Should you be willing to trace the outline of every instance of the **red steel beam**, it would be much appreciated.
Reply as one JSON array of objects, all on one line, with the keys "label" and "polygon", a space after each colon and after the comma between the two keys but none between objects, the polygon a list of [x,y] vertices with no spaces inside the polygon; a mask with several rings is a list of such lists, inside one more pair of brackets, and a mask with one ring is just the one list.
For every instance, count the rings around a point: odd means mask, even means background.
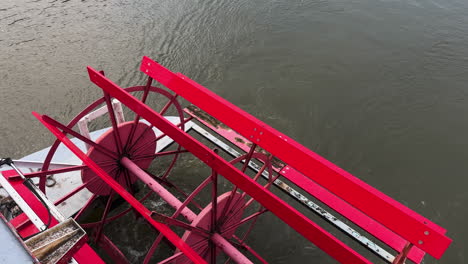
[{"label": "red steel beam", "polygon": [[151,211],[146,208],[117,182],[83,152],[69,139],[58,129],[49,123],[52,123],[49,117],[33,112],[33,115],[49,130],[66,146],[79,158],[94,172],[133,207],[152,225],[158,230],[190,259],[196,263],[207,263],[199,255],[178,236],[167,226],[156,221],[151,216]]},{"label": "red steel beam", "polygon": [[[275,171],[280,172],[281,175],[340,214],[360,227],[370,234],[400,253],[408,242],[384,226],[341,199],[299,172],[293,168],[286,165],[282,168],[274,168]],[[250,141],[246,139],[231,129],[211,124],[204,120],[188,109],[184,109],[188,114],[194,117],[201,123],[206,126],[244,151],[248,152],[250,148]],[[417,247],[412,247],[407,258],[418,264],[423,260],[426,253]],[[441,233],[446,233],[442,227],[439,231]],[[240,137],[243,141],[236,140]]]},{"label": "red steel beam", "polygon": [[[23,180],[20,178],[9,178],[18,174],[15,170],[1,171],[2,176],[0,177],[4,177],[8,180],[11,185],[28,205],[36,214],[43,223],[47,223],[50,216],[51,218],[50,227],[55,226],[59,222],[52,216],[54,215],[49,214],[47,209],[37,197],[23,183]],[[26,215],[25,216],[24,212],[10,221],[13,226],[17,229],[19,235],[23,237],[31,236],[39,231]]]},{"label": "red steel beam", "polygon": [[[25,201],[44,223],[47,223],[48,219],[48,214],[47,209],[27,187],[23,183],[22,179],[12,179],[12,176],[18,175],[15,170],[10,170],[6,171],[2,171],[0,177],[6,177],[12,186],[21,196]],[[31,236],[39,231],[32,223],[26,215],[23,213],[9,221],[15,228],[19,235],[23,237]],[[72,257],[79,263],[106,264],[86,242]],[[58,224],[58,221],[52,216],[50,228]]]},{"label": "red steel beam", "polygon": [[142,117],[173,139],[179,144],[227,179],[243,190],[252,197],[294,229],[331,256],[342,263],[371,263],[369,261],[296,210],[247,176],[238,169],[225,160],[218,156],[215,152],[192,137],[167,120],[161,115],[146,105],[92,68],[88,66],[88,70],[91,81]]},{"label": "red steel beam", "polygon": [[452,240],[440,232],[438,226],[421,216],[374,188],[307,148],[285,135],[272,128],[206,88],[198,84],[184,75],[174,73],[147,57],[143,57],[140,70],[236,131],[313,180],[339,197],[371,217],[427,253],[438,259],[442,256],[450,244]]}]

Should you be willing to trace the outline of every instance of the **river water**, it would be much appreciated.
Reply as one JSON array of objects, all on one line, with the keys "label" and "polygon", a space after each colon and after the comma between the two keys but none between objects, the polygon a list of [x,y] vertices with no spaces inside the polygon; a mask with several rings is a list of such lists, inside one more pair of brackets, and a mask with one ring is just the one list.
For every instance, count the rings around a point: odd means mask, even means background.
[{"label": "river water", "polygon": [[[0,0],[0,156],[20,157],[49,145],[53,137],[30,115],[31,111],[42,112],[65,122],[102,93],[88,82],[85,66],[104,69],[109,77],[122,86],[144,84],[143,77],[137,69],[142,56],[147,55],[175,71],[180,71],[394,198],[446,228],[454,242],[440,262],[427,256],[425,263],[468,263],[468,229],[465,224],[468,213],[468,161],[468,88],[468,2],[461,0],[362,0],[288,1],[284,0],[232,1],[214,0],[200,1],[136,1],[112,0],[104,1]],[[266,243],[267,259],[274,263],[334,262],[303,241],[282,243],[282,234],[272,239],[267,228],[263,228],[265,233],[257,235],[257,243]]]}]

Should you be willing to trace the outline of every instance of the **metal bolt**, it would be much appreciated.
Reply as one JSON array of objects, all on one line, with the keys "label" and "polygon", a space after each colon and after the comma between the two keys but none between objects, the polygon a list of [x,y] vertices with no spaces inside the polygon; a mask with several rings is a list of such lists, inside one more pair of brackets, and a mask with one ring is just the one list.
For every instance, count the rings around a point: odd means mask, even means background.
[{"label": "metal bolt", "polygon": [[425,236],[426,235],[429,235],[430,234],[429,231],[424,231]]},{"label": "metal bolt", "polygon": [[254,128],[254,131],[258,130],[256,129],[258,128]]},{"label": "metal bolt", "polygon": [[263,135],[263,131],[258,134]]},{"label": "metal bolt", "polygon": [[422,242],[424,241],[420,240],[419,239],[418,244],[422,245],[424,243]]}]

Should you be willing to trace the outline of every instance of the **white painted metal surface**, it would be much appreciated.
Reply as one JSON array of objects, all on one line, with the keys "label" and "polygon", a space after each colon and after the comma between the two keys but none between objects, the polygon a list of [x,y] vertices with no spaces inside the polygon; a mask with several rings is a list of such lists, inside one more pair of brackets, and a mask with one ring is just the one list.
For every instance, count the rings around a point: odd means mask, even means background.
[{"label": "white painted metal surface", "polygon": [[0,263],[7,263],[26,264],[26,263],[30,264],[35,262],[13,232],[9,227],[6,222],[4,222],[0,217],[0,236],[1,240],[0,253]]},{"label": "white painted metal surface", "polygon": [[46,229],[47,227],[44,223],[37,215],[29,206],[19,194],[10,184],[4,177],[0,176],[0,184],[7,192],[10,196],[15,202],[18,206],[28,217],[36,227],[37,228],[42,231]]},{"label": "white painted metal surface", "polygon": [[[78,121],[77,125],[79,129],[81,135],[85,136],[86,138],[91,139],[91,136],[88,127],[88,123],[93,120],[98,118],[99,117],[108,113],[107,106],[103,106],[98,109],[84,116]],[[118,100],[114,98],[112,102],[113,109],[116,116],[117,125],[118,124],[125,122],[125,118],[123,113],[122,104]],[[91,147],[87,144],[85,144],[86,148],[87,151]]]}]

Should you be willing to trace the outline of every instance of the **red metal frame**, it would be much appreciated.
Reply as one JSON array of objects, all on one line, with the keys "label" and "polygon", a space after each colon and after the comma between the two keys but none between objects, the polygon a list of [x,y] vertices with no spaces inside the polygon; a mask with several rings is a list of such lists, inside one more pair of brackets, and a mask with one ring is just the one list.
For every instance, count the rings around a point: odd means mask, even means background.
[{"label": "red metal frame", "polygon": [[[94,109],[101,104],[105,102],[105,98],[101,97],[89,105],[82,111],[73,118],[65,127],[72,129],[85,115],[90,113]],[[61,141],[57,139],[52,145],[44,161],[41,171],[48,171],[49,166],[59,145]],[[149,91],[162,94],[162,95],[171,100],[173,100],[177,95],[173,96],[166,90],[161,89],[156,87],[149,87]],[[124,89],[129,92],[133,92],[144,91],[146,88],[146,86],[135,86]],[[42,192],[46,193],[45,185],[46,181],[46,176],[42,175],[40,178],[39,187]],[[177,109],[179,116],[183,116],[182,109],[175,105]],[[164,109],[160,112],[166,111]],[[166,175],[170,169],[169,167]],[[165,108],[167,110],[168,105]],[[174,156],[174,161],[176,158]],[[66,132],[63,133],[67,134]]]},{"label": "red metal frame", "polygon": [[[421,216],[332,163],[283,134],[277,131],[209,90],[179,73],[174,73],[147,57],[143,57],[140,70],[167,87],[223,123],[266,150],[317,183],[364,213],[382,224],[400,236],[437,259],[441,257],[453,240],[444,235],[440,227]],[[125,104],[136,104],[135,100],[128,99],[121,93],[113,91],[115,84],[100,77],[89,68],[91,80],[117,98],[126,100]],[[140,108],[134,105],[135,109],[142,112],[147,112],[146,108]],[[150,118],[152,114],[144,113]]]},{"label": "red metal frame", "polygon": [[[370,263],[369,261],[299,212],[247,176],[225,160],[220,157],[213,151],[171,123],[158,113],[134,97],[94,69],[88,66],[88,70],[91,81],[124,104],[140,116],[145,119],[174,140],[224,177],[243,190],[294,229],[331,256],[343,263]],[[84,155],[83,159],[88,158]]]},{"label": "red metal frame", "polygon": [[[45,224],[49,218],[47,210],[41,202],[37,198],[23,183],[22,179],[14,176],[18,175],[15,170],[9,170],[7,171],[2,171],[0,177],[5,177],[9,181],[12,186],[21,196],[25,201]],[[23,213],[11,220],[10,223],[23,238],[34,234],[39,231],[32,223],[27,216]],[[86,242],[72,257],[79,263],[88,263],[103,264],[105,263]],[[57,220],[52,216],[50,228],[58,224]]]},{"label": "red metal frame", "polygon": [[[88,140],[81,135],[76,133],[73,129],[77,122],[82,119],[85,115],[92,113],[91,111],[106,101],[106,95],[92,103],[82,111],[66,125],[48,118],[49,123],[58,128],[66,135],[71,135],[85,143],[96,148],[99,151],[103,152],[109,156],[117,159],[118,155],[100,145]],[[161,113],[163,113],[172,107],[175,108],[181,121],[178,125],[183,128],[185,123],[189,121],[191,117],[184,119],[184,113],[182,108],[175,99],[177,96],[164,89],[147,85],[148,86],[136,86],[125,89],[129,92],[134,92],[141,91],[148,95],[148,93],[159,94],[168,100],[167,104],[162,108]],[[54,153],[61,141],[57,139],[50,149],[44,162],[42,171],[24,174],[27,177],[39,177],[42,181],[47,175],[77,170],[82,170],[89,167],[85,165],[76,166],[54,170],[48,170],[49,165],[54,156]],[[156,156],[173,154],[173,156],[171,164],[164,173],[165,176],[169,173],[176,161],[179,154],[186,151],[178,148],[179,151],[166,152],[145,156],[141,156],[131,153],[135,160],[154,159]],[[72,196],[77,192],[86,187],[95,180],[100,180],[99,176],[90,181],[86,181],[82,184],[55,202],[55,204],[61,203]],[[101,236],[98,243],[106,249],[119,250],[105,236]],[[118,218],[135,209],[130,208],[116,215],[106,218],[105,223]],[[99,225],[102,225],[102,220],[98,222],[82,224],[82,227],[99,229]],[[76,216],[76,219],[82,214],[95,198],[94,194]],[[105,168],[110,163],[103,163],[97,162],[101,167]],[[107,252],[110,256],[115,257],[123,256],[123,254],[114,254]],[[45,185],[40,185],[41,189],[45,189]],[[123,260],[125,258],[120,258],[113,261]],[[112,119],[111,111],[107,111]],[[126,141],[126,145],[132,143]],[[139,139],[136,136],[136,143]],[[143,199],[148,198],[147,194]],[[139,123],[134,121],[133,123]]]},{"label": "red metal frame", "polygon": [[58,129],[45,120],[52,120],[46,116],[42,116],[37,113],[33,112],[33,115],[66,146],[92,170],[116,192],[130,204],[134,208],[153,226],[162,233],[165,237],[185,254],[189,258],[196,263],[206,263],[199,255],[195,253],[191,247],[190,247],[167,226],[156,221],[151,216],[151,211],[145,207],[118,183],[93,161],[84,153],[69,139]]},{"label": "red metal frame", "polygon": [[[335,195],[316,183],[293,168],[286,165],[281,168],[273,168],[281,175],[305,191],[318,199],[366,231],[397,251],[400,252],[405,248],[407,241],[384,226],[355,208]],[[197,120],[246,152],[251,148],[248,145],[250,141],[230,129],[219,126],[217,127],[202,119],[197,117],[196,113],[188,108],[183,111],[198,119]],[[416,247],[412,247],[408,254],[408,258],[416,263],[420,263],[424,259],[425,252]],[[439,227],[441,233],[445,233],[445,229]]]},{"label": "red metal frame", "polygon": [[[140,69],[149,76],[148,87],[153,79],[175,92],[173,98],[181,96],[249,140],[253,146],[259,146],[287,164],[278,174],[288,179],[309,193],[313,195],[392,247],[402,252],[398,258],[402,259],[408,257],[418,263],[426,252],[436,258],[440,258],[452,241],[445,234],[445,230],[404,206],[281,133],[277,131],[180,73],[174,73],[148,58],[144,56]],[[99,100],[107,103],[113,127],[117,130],[114,116],[110,106],[111,96],[117,99],[137,114],[134,123],[143,118],[179,144],[178,152],[184,148],[212,168],[214,174],[220,174],[250,196],[332,257],[343,263],[370,263],[370,262],[279,198],[221,157],[215,152],[163,117],[163,113],[158,113],[133,96],[105,77],[103,73],[88,67],[90,80],[102,89],[105,96]],[[189,258],[196,263],[206,263],[202,258],[167,226],[151,217],[151,212],[69,140],[65,134],[73,134],[69,125],[65,126],[44,115],[33,113],[58,139],[55,143],[62,142],[105,182],[169,240]],[[119,153],[122,148],[118,131],[114,131],[118,144]],[[32,177],[40,177],[43,182],[45,174],[40,173],[32,173]]]},{"label": "red metal frame", "polygon": [[[21,178],[13,177],[17,175],[17,172],[13,170],[6,171],[1,171],[2,176],[6,178],[14,189],[20,194],[23,199],[36,214],[40,218],[42,222],[47,223],[49,215],[47,210],[37,197],[23,184],[23,180]],[[21,215],[11,220],[10,223],[16,228],[18,232],[22,237],[26,237],[34,234],[39,231],[29,220],[29,219],[25,214],[21,214]],[[50,227],[54,226],[59,222],[51,215]]]}]

